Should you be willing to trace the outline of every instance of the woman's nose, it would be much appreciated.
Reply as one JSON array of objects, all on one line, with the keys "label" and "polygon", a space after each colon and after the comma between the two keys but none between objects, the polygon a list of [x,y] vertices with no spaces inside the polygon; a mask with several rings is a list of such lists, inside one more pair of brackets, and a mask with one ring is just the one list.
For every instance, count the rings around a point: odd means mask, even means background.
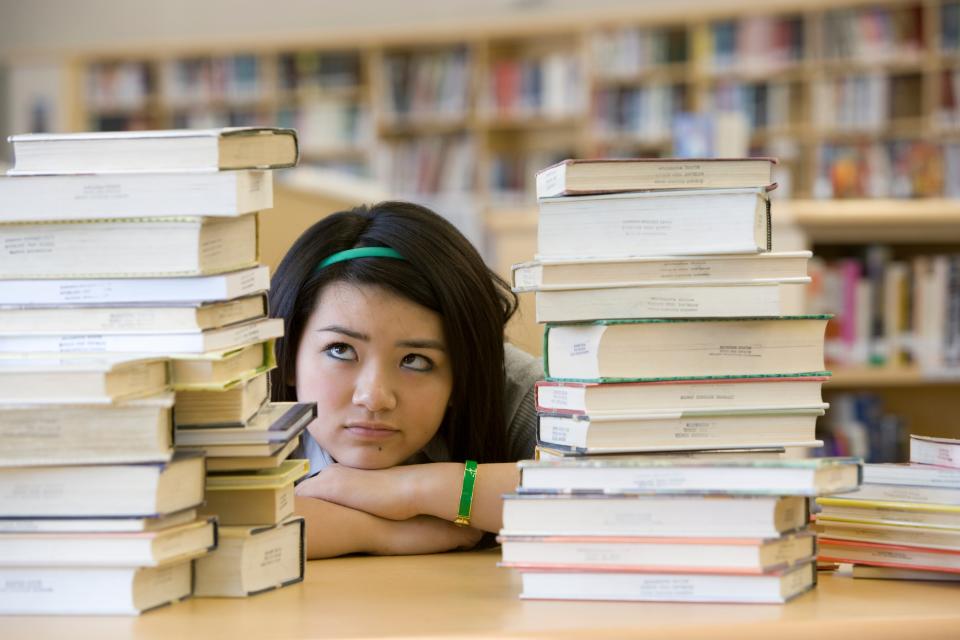
[{"label": "woman's nose", "polygon": [[365,368],[363,372],[357,379],[352,400],[354,404],[362,406],[372,413],[388,411],[396,408],[397,400],[391,381],[391,376],[380,367],[371,365]]}]

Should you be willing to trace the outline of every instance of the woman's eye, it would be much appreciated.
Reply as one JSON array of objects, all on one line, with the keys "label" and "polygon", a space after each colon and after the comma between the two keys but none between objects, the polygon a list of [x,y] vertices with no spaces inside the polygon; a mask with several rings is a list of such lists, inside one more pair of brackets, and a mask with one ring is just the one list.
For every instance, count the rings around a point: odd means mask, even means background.
[{"label": "woman's eye", "polygon": [[434,364],[432,360],[425,356],[417,354],[407,354],[401,361],[402,366],[411,369],[419,371],[428,371],[434,368]]},{"label": "woman's eye", "polygon": [[355,360],[357,359],[355,350],[350,345],[343,343],[337,343],[327,346],[323,351],[329,356],[335,359],[349,361]]}]

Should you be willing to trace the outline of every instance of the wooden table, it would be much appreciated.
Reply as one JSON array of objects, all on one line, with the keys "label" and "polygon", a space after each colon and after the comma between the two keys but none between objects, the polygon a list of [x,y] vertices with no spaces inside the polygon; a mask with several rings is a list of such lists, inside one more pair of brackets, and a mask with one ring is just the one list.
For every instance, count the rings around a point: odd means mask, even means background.
[{"label": "wooden table", "polygon": [[862,580],[822,574],[819,588],[786,605],[740,605],[530,601],[519,600],[519,578],[512,570],[496,568],[499,550],[409,557],[356,557],[309,562],[305,583],[246,599],[192,599],[134,618],[112,617],[0,618],[0,638],[54,638],[61,640],[136,638],[172,640],[196,637],[232,640],[286,638],[471,636],[475,637],[682,638],[747,638],[820,640],[833,637],[876,640],[960,637],[960,584]]}]

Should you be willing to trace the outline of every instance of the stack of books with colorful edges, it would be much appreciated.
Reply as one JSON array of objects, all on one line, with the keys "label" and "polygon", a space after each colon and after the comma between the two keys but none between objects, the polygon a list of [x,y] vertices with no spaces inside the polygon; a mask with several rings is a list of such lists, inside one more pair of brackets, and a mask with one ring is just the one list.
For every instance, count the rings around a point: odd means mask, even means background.
[{"label": "stack of books with colorful edges", "polygon": [[175,427],[237,425],[266,402],[266,373],[274,366],[272,340],[282,335],[282,321],[267,318],[268,269],[259,266],[258,212],[273,205],[271,170],[297,163],[297,140],[292,130],[244,129],[12,136],[16,164],[0,182],[0,397],[0,576],[5,584],[21,585],[0,600],[0,613],[135,614],[188,596],[195,590],[194,559],[206,556],[218,543],[217,519],[204,509],[205,460],[202,451],[177,450]]},{"label": "stack of books with colorful edges", "polygon": [[[523,462],[521,489],[505,501],[504,552],[532,529],[509,523],[511,511],[566,509],[578,531],[535,527],[536,536],[576,537],[562,544],[584,545],[583,536],[628,536],[615,544],[630,550],[639,545],[684,545],[668,562],[577,560],[569,568],[582,576],[596,572],[598,584],[617,571],[623,575],[596,592],[604,599],[700,600],[781,602],[815,584],[814,541],[807,529],[807,497],[824,492],[820,486],[803,490],[781,482],[799,469],[836,469],[844,475],[837,493],[857,487],[859,465],[849,460],[793,463],[780,459],[787,448],[816,448],[815,425],[827,406],[822,400],[824,332],[829,316],[799,315],[810,252],[773,253],[770,209],[772,158],[707,160],[568,160],[537,174],[540,213],[537,259],[514,267],[515,291],[535,291],[538,320],[547,324],[544,336],[545,380],[537,385],[538,461]],[[576,484],[533,487],[529,475],[542,469],[609,472],[653,469],[657,475],[714,474],[720,483],[714,488],[674,487],[669,481],[601,488]],[[806,540],[791,560],[725,568],[722,562],[695,559],[713,548],[710,539],[742,538],[757,551],[769,544],[786,545],[784,534]],[[541,565],[512,564],[523,570],[525,597],[592,598],[569,579],[562,588],[545,588],[565,562],[547,559],[555,548],[546,544]],[[723,480],[746,469],[763,469],[764,481],[734,488]],[[791,517],[765,529],[736,529],[746,518],[775,520],[786,513]],[[659,530],[662,506],[686,524]],[[604,522],[630,523],[620,531],[605,529]],[[761,593],[746,585],[762,582],[771,590]],[[741,578],[713,589],[734,574]]]},{"label": "stack of books with colorful edges", "polygon": [[856,492],[817,499],[820,507],[815,527],[820,537],[819,559],[823,563],[850,563],[854,577],[863,578],[960,581],[960,440],[911,435],[910,463],[864,464],[864,483]]}]

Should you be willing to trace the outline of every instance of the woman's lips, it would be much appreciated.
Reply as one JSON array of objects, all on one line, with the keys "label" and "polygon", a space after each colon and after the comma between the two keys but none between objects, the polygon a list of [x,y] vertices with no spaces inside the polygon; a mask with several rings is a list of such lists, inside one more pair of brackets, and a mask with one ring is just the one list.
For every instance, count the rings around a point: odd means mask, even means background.
[{"label": "woman's lips", "polygon": [[348,424],[344,427],[352,436],[364,439],[375,440],[382,440],[387,439],[399,433],[398,430],[384,425],[368,424]]}]

